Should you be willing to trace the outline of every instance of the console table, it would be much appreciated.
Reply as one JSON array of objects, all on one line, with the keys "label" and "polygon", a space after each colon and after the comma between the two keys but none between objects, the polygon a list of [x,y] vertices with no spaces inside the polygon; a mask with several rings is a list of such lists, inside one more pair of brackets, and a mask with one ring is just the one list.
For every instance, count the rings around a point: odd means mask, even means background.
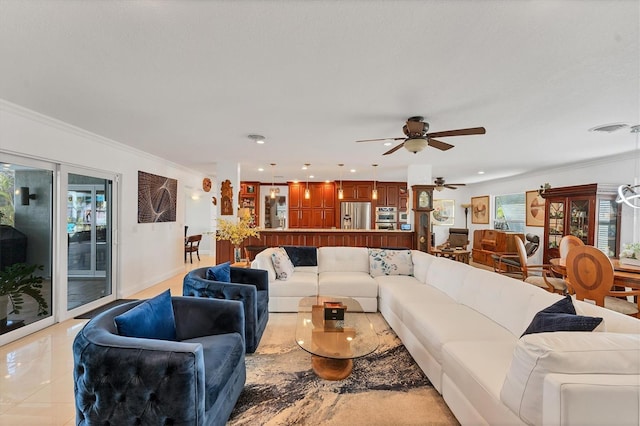
[{"label": "console table", "polygon": [[472,254],[474,262],[493,267],[493,260],[491,255],[497,253],[517,253],[516,244],[514,238],[519,238],[524,242],[524,234],[520,233],[510,232],[488,229],[474,231]]},{"label": "console table", "polygon": [[462,250],[456,249],[451,251],[438,249],[432,249],[430,253],[437,257],[443,257],[453,259],[453,260],[468,264],[471,252],[467,250]]}]

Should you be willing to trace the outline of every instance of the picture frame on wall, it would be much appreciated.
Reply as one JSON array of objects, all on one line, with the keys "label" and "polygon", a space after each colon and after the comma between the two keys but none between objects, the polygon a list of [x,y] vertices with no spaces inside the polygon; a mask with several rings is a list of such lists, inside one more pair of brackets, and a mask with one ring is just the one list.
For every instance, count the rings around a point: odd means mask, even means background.
[{"label": "picture frame on wall", "polygon": [[433,202],[433,211],[431,212],[431,216],[433,225],[438,226],[454,226],[454,207],[455,205],[454,200],[434,199]]},{"label": "picture frame on wall", "polygon": [[488,195],[486,196],[471,197],[472,224],[489,224],[489,201],[490,197]]},{"label": "picture frame on wall", "polygon": [[544,227],[545,219],[545,199],[539,195],[537,189],[532,191],[527,191],[525,200],[526,206],[526,226],[539,227]]}]

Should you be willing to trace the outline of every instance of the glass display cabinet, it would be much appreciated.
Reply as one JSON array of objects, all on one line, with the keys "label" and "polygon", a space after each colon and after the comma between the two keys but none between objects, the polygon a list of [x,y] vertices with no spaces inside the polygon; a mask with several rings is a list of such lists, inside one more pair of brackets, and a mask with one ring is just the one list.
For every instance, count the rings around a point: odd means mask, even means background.
[{"label": "glass display cabinet", "polygon": [[548,263],[549,259],[559,257],[559,244],[564,235],[573,235],[581,239],[585,244],[595,246],[611,257],[616,257],[620,251],[619,242],[620,212],[619,207],[615,201],[615,187],[606,185],[591,184],[577,186],[553,188],[547,189],[542,195],[545,201],[544,262]]}]

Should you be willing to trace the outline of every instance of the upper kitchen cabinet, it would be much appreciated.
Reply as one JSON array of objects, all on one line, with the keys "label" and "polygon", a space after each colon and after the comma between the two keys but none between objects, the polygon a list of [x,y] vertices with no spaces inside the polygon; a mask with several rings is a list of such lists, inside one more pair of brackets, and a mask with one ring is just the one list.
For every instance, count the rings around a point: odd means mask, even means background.
[{"label": "upper kitchen cabinet", "polygon": [[[342,181],[342,186],[344,194],[344,198],[340,201],[371,201],[372,182],[368,181]],[[340,182],[335,185],[339,189]]]}]

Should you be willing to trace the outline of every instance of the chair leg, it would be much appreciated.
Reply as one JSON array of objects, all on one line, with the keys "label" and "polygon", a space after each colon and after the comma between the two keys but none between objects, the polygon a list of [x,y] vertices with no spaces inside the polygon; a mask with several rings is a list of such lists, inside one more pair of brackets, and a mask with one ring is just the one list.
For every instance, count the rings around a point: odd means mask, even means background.
[{"label": "chair leg", "polygon": [[199,252],[199,250],[196,251],[196,252],[198,260],[199,261],[200,261]]},{"label": "chair leg", "polygon": [[192,265],[193,261],[193,257],[192,259],[193,252],[191,250],[190,255],[190,262]]}]

